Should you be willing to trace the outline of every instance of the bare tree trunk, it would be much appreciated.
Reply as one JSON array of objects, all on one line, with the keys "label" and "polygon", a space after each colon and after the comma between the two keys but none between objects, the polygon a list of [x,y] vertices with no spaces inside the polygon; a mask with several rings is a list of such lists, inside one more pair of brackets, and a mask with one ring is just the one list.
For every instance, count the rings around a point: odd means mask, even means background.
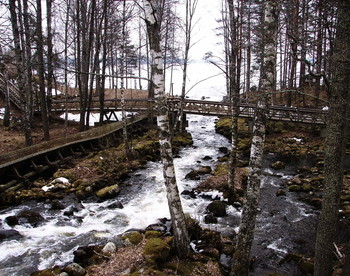
[{"label": "bare tree trunk", "polygon": [[159,139],[161,154],[161,158],[163,165],[163,173],[166,187],[168,203],[172,222],[176,248],[179,257],[184,258],[188,256],[190,251],[189,244],[189,237],[184,213],[182,207],[178,189],[176,181],[175,170],[173,162],[171,140],[171,135],[169,123],[167,100],[165,94],[165,89],[163,61],[161,48],[160,47],[159,20],[156,7],[157,1],[155,0],[143,0],[148,35],[152,59],[152,65],[154,73],[152,80],[154,84],[155,97],[157,108],[157,122],[159,129]]},{"label": "bare tree trunk", "polygon": [[237,128],[238,112],[239,90],[237,80],[238,82],[238,77],[237,72],[241,70],[237,70],[237,59],[238,53],[237,44],[236,21],[234,7],[234,0],[227,0],[228,5],[229,9],[229,39],[230,43],[229,70],[229,84],[230,92],[229,92],[231,104],[231,116],[232,120],[231,135],[231,149],[229,161],[229,169],[228,186],[232,195],[235,196],[234,184],[236,168],[235,170],[237,155]]},{"label": "bare tree trunk", "polygon": [[334,71],[330,89],[330,106],[328,118],[325,145],[324,183],[322,209],[319,219],[317,233],[315,255],[315,265],[314,276],[332,275],[333,266],[333,245],[336,235],[337,226],[339,219],[339,206],[340,194],[343,183],[343,173],[346,137],[346,131],[348,124],[347,120],[349,113],[347,109],[349,104],[350,70],[350,16],[349,18],[350,2],[347,0],[338,0],[338,21],[333,58]]},{"label": "bare tree trunk", "polygon": [[233,257],[231,275],[245,276],[249,274],[249,269],[250,253],[254,235],[255,223],[257,214],[260,192],[262,165],[263,149],[265,138],[265,134],[267,119],[267,115],[269,100],[269,93],[274,87],[275,80],[276,46],[277,42],[276,40],[278,23],[277,6],[277,0],[265,1],[263,27],[264,25],[264,46],[262,70],[261,91],[256,108],[254,121],[253,134],[250,157],[250,171],[248,177],[248,181],[246,195],[244,202],[242,217],[235,250]]},{"label": "bare tree trunk", "polygon": [[52,98],[53,78],[53,44],[52,23],[52,4],[54,0],[46,0],[47,16],[47,102],[48,116],[50,119],[51,107]]},{"label": "bare tree trunk", "polygon": [[41,0],[37,0],[37,10],[36,8],[37,16],[37,42],[36,40],[37,47],[38,65],[39,87],[39,93],[41,112],[41,117],[43,126],[44,140],[50,140],[49,127],[49,122],[46,97],[45,84],[45,74],[44,69],[45,71],[44,56],[43,38],[42,29],[42,15]]},{"label": "bare tree trunk", "polygon": [[1,44],[0,47],[0,73],[2,73],[4,77],[4,85],[3,89],[4,93],[4,103],[5,107],[3,121],[3,126],[8,127],[10,126],[10,93],[8,85],[8,73],[7,69],[5,65],[4,55],[3,50]]},{"label": "bare tree trunk", "polygon": [[184,130],[183,121],[183,115],[184,101],[186,93],[186,92],[187,70],[189,58],[189,53],[191,45],[191,40],[192,26],[194,14],[195,13],[198,2],[198,0],[186,0],[186,6],[185,27],[185,40],[184,59],[183,70],[182,79],[181,98],[179,114],[179,130],[182,131]]}]

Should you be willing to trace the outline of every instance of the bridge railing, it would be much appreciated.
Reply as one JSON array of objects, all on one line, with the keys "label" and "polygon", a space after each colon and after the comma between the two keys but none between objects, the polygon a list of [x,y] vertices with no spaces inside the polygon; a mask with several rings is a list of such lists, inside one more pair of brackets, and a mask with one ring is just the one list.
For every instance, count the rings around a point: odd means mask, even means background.
[{"label": "bridge railing", "polygon": [[[270,106],[269,109],[268,118],[272,120],[324,124],[326,121],[327,111],[315,109],[280,106]],[[183,106],[185,113],[194,114],[198,114],[216,116],[227,116],[231,115],[231,104],[226,102],[185,99],[183,103]],[[131,112],[150,111],[155,109],[155,103],[153,99],[125,99],[125,103],[124,106],[126,110]],[[75,99],[70,99],[66,105],[66,100],[54,100],[52,104],[52,110],[59,112],[63,112],[67,109],[69,111],[79,111],[79,100]],[[239,103],[239,117],[254,118],[255,106],[256,105],[244,103]],[[121,99],[108,99],[104,101],[104,112],[121,110]],[[169,97],[168,100],[169,109],[173,111],[179,110],[181,102],[181,99],[177,97]],[[100,99],[94,98],[92,102],[91,111],[98,111],[100,107],[99,100]]]}]

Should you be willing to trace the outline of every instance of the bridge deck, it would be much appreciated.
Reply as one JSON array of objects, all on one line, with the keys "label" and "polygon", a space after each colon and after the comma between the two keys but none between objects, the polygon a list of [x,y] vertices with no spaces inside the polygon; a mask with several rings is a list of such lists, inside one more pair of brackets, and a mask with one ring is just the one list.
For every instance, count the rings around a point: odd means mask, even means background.
[{"label": "bridge deck", "polygon": [[[325,124],[328,112],[323,110],[317,109],[290,107],[280,106],[270,106],[269,109],[268,118],[272,120],[304,123]],[[229,103],[214,101],[184,99],[184,112],[190,114],[197,114],[211,116],[229,116],[231,113],[231,106]],[[139,112],[151,110],[155,108],[155,104],[154,100],[146,99],[125,99],[125,110],[132,112]],[[52,110],[56,112],[64,112],[66,109],[71,112],[75,112],[80,110],[78,99],[71,99],[67,103],[63,100],[54,100],[52,104]],[[255,106],[251,104],[239,103],[239,117],[246,118],[253,118],[254,114]],[[104,103],[104,108],[105,112],[121,111],[121,99],[115,100],[106,100]],[[180,98],[170,97],[168,99],[168,103],[170,110],[175,111],[179,110],[181,102]],[[99,103],[98,99],[93,99],[91,110],[94,111],[99,111]]]}]

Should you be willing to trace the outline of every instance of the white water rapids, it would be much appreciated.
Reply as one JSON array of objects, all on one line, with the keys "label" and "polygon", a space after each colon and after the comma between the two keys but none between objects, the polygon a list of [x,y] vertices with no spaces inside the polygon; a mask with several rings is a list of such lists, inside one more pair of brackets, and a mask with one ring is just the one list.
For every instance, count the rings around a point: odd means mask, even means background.
[{"label": "white water rapids", "polygon": [[[93,202],[83,202],[84,208],[71,217],[63,216],[64,210],[57,211],[50,210],[50,204],[33,202],[5,210],[0,212],[0,229],[15,229],[24,237],[17,240],[6,240],[0,244],[0,276],[24,276],[36,271],[57,265],[62,266],[73,260],[73,252],[79,246],[98,243],[103,244],[108,241],[112,241],[120,234],[131,228],[144,228],[154,223],[160,218],[169,217],[161,166],[160,162],[149,162],[146,169],[136,171],[123,184],[121,194],[115,199],[99,203]],[[276,197],[275,192],[289,176],[284,172],[283,177],[273,176],[265,176],[262,187],[261,206],[263,210],[258,217],[256,237],[252,250],[259,256],[261,263],[257,262],[257,273],[251,275],[262,275],[272,268],[275,272],[281,259],[289,249],[295,247],[295,240],[299,235],[296,231],[300,231],[314,215],[307,213],[305,205],[300,203],[291,194],[287,197]],[[230,147],[227,139],[215,133],[214,126],[215,118],[196,115],[188,115],[189,125],[187,129],[192,135],[194,142],[193,146],[183,148],[175,159],[176,174],[180,192],[194,188],[199,182],[185,179],[186,174],[200,166],[211,166],[213,170],[218,157],[224,155],[219,152],[219,147]],[[182,197],[184,211],[200,222],[202,226],[229,234],[236,230],[239,222],[240,211],[231,206],[227,208],[228,217],[219,219],[217,224],[206,225],[203,221],[207,206],[211,199]],[[18,225],[12,228],[6,224],[5,218],[26,209],[30,209],[39,212],[45,219],[44,223],[35,228],[29,225]],[[106,207],[116,201],[123,203],[124,209],[110,209]],[[222,196],[216,190],[210,194],[214,197]],[[287,266],[280,272],[288,272],[291,268]],[[204,160],[204,156],[211,156],[211,160]],[[265,269],[266,261],[267,257],[269,264]],[[269,169],[268,173],[275,173]]]}]

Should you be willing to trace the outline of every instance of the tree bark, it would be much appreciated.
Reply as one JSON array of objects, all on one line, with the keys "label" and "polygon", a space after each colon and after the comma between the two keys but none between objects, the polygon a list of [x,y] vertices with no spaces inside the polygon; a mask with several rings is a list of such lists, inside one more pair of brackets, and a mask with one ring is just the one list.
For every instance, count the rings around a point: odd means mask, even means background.
[{"label": "tree bark", "polygon": [[159,139],[161,155],[161,159],[163,164],[163,172],[167,194],[168,204],[172,222],[176,249],[179,257],[184,258],[188,256],[190,251],[189,244],[189,237],[184,213],[182,207],[176,180],[175,171],[172,154],[171,135],[169,121],[167,102],[165,94],[165,90],[164,73],[162,53],[160,46],[159,21],[156,6],[157,0],[143,0],[145,16],[152,60],[153,76],[152,81],[154,84],[154,90],[157,109],[157,124],[159,128]]},{"label": "tree bark", "polygon": [[269,100],[269,93],[273,90],[275,82],[276,44],[277,29],[278,25],[277,4],[277,0],[265,1],[263,27],[264,25],[264,39],[263,43],[264,47],[262,69],[261,90],[256,108],[254,121],[253,134],[250,156],[250,171],[248,177],[248,181],[246,195],[244,202],[242,217],[235,250],[232,263],[231,275],[243,276],[249,274],[250,253],[254,235],[255,224],[259,200],[262,169],[263,146],[264,146],[267,115]]},{"label": "tree bark", "polygon": [[231,133],[231,149],[229,161],[229,169],[228,186],[230,190],[230,194],[235,197],[234,183],[235,179],[235,170],[237,155],[237,142],[238,134],[237,136],[238,112],[239,90],[238,78],[237,65],[238,67],[237,60],[238,53],[237,44],[236,21],[235,17],[234,4],[233,0],[227,0],[229,11],[229,40],[230,44],[229,46],[230,50],[229,63],[229,92],[231,104],[231,116],[232,120]]},{"label": "tree bark", "polygon": [[346,0],[338,0],[338,21],[333,58],[334,72],[332,83],[330,89],[330,106],[328,118],[325,145],[325,155],[324,174],[325,176],[323,194],[322,209],[319,219],[316,242],[315,257],[315,265],[314,276],[332,275],[333,261],[333,244],[336,234],[337,224],[339,220],[339,204],[340,194],[343,182],[343,169],[345,149],[347,121],[348,115],[347,108],[349,103],[350,77],[350,18],[348,13],[350,9],[350,2]]},{"label": "tree bark", "polygon": [[38,66],[39,88],[39,93],[41,112],[41,117],[43,126],[44,140],[50,140],[49,127],[49,122],[47,104],[46,98],[45,83],[45,74],[44,69],[45,71],[44,56],[43,38],[42,29],[42,15],[41,0],[37,0],[37,10],[36,8],[37,14],[37,42],[36,40],[37,48]]}]

